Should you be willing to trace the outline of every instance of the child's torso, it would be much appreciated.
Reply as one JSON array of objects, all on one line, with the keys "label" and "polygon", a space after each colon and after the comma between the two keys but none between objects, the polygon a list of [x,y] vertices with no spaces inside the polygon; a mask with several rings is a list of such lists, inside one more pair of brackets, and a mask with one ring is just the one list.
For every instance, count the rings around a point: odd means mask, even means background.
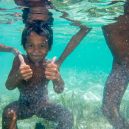
[{"label": "child's torso", "polygon": [[30,103],[35,104],[40,101],[46,101],[48,98],[48,88],[47,90],[48,81],[45,77],[45,66],[44,66],[42,61],[38,66],[34,66],[36,65],[32,63],[28,58],[24,57],[25,61],[28,66],[29,64],[33,72],[33,74],[32,78],[27,81],[25,81],[23,80],[19,88],[20,94],[20,100],[23,101],[32,102]]}]

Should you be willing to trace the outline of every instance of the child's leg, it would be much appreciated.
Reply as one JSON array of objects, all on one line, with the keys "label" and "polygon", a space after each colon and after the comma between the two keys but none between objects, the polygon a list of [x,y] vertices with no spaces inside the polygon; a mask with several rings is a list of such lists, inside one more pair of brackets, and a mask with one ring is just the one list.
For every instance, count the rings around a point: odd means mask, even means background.
[{"label": "child's leg", "polygon": [[25,104],[19,104],[19,102],[17,101],[14,102],[5,107],[3,112],[2,119],[2,129],[18,129],[17,126],[17,120],[27,119],[28,118],[32,116],[33,115],[33,111],[29,109],[29,107]]},{"label": "child's leg", "polygon": [[17,129],[16,123],[17,119],[18,105],[18,103],[16,102],[14,102],[10,104],[6,107],[4,109],[2,117],[2,129]]},{"label": "child's leg", "polygon": [[103,103],[103,107],[102,107],[104,115],[106,116],[109,122],[113,125],[115,129],[129,129],[129,122],[124,118],[123,117],[120,112],[120,107],[121,101],[125,92],[126,88],[127,90],[128,82],[128,70],[124,65],[120,65],[116,63],[114,63],[113,69],[110,75],[107,80],[105,89],[104,90]]},{"label": "child's leg", "polygon": [[60,105],[49,103],[47,104],[42,106],[41,110],[38,112],[37,116],[40,117],[41,117],[47,120],[53,121],[58,123],[57,128],[55,129],[72,129],[73,123],[73,117],[69,110]]}]

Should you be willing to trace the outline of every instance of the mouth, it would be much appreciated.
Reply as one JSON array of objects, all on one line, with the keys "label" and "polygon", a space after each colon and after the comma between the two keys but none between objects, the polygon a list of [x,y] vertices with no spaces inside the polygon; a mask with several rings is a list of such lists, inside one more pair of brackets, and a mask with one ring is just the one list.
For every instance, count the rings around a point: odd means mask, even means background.
[{"label": "mouth", "polygon": [[31,60],[35,62],[38,62],[42,60],[44,58],[42,56],[38,55],[30,55]]}]

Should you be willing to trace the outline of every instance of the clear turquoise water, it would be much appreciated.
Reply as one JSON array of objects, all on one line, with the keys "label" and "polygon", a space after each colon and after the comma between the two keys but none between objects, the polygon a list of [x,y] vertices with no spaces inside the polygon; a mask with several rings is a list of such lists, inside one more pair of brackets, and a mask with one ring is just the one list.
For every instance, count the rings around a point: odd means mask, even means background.
[{"label": "clear turquoise water", "polygon": [[[92,25],[93,21],[88,23],[85,21],[85,25],[87,23],[87,25],[94,27],[93,28],[89,34],[82,40],[80,44],[70,56],[66,59],[61,68],[61,73],[64,79],[66,84],[66,88],[65,92],[70,91],[79,91],[84,93],[84,98],[88,100],[94,100],[101,101],[102,97],[103,89],[105,81],[111,69],[112,60],[112,56],[106,44],[101,28],[103,22],[99,22],[103,20],[101,19],[97,21],[97,22],[101,24],[93,24]],[[6,45],[15,47],[24,53],[24,50],[23,50],[21,45],[20,44],[21,33],[24,27],[19,17],[13,17],[8,14],[13,14],[16,12],[22,12],[19,10],[12,9],[14,10],[0,11],[0,24],[0,42]],[[51,59],[54,55],[55,56],[59,57],[62,52],[70,39],[79,29],[79,28],[70,25],[70,22],[60,18],[60,13],[53,11],[52,12],[54,13],[54,17],[55,19],[53,27],[54,33],[54,40],[53,47],[51,51],[47,57]],[[10,91],[6,90],[5,86],[5,82],[12,65],[12,62],[14,57],[12,54],[6,53],[2,53],[1,51],[0,56],[0,100],[1,104],[5,105],[6,101],[9,102],[10,98],[14,99],[18,97],[18,92],[17,90],[13,91]],[[7,3],[0,1],[0,7],[3,8],[12,8],[17,6],[12,2],[8,1],[6,1]],[[12,22],[8,24],[7,25],[7,21]],[[83,19],[82,22],[84,22]],[[50,86],[51,88],[51,83]]]},{"label": "clear turquoise water", "polygon": [[[78,88],[82,89],[83,88],[86,90],[89,86],[86,85],[89,83],[99,83],[104,84],[105,79],[108,73],[110,71],[112,59],[110,52],[107,47],[104,37],[103,37],[101,28],[94,28],[83,40],[73,53],[66,59],[61,68],[62,75],[63,75],[67,85],[68,82],[68,87],[74,88]],[[60,20],[56,21],[55,19],[54,28],[54,43],[52,51],[49,53],[49,57],[47,57],[51,59],[54,56],[59,56],[62,52],[65,47],[72,36],[73,35],[79,30],[75,27],[71,27],[67,21],[61,19],[61,22]],[[23,28],[22,22],[21,21],[17,21],[17,22],[8,25],[6,24],[1,24],[0,26],[1,30],[1,34],[0,36],[1,42],[5,44],[5,45],[12,46],[17,48],[21,51],[24,52],[21,45],[20,44],[21,32]],[[0,73],[2,77],[1,79],[0,77],[0,82],[3,89],[4,89],[4,85],[6,78],[7,75],[11,67],[13,59],[13,55],[12,55],[8,53],[0,53],[0,65],[2,68]],[[74,29],[72,30],[74,31],[69,33],[69,30],[62,31],[61,29],[65,29],[62,27],[65,26],[65,28]],[[100,79],[101,74],[105,74],[105,78]],[[74,80],[71,78],[75,77],[75,79]],[[69,79],[66,77],[69,76]],[[61,25],[63,22],[63,26]],[[69,82],[71,83],[69,86]],[[76,86],[73,85],[76,84]]]}]

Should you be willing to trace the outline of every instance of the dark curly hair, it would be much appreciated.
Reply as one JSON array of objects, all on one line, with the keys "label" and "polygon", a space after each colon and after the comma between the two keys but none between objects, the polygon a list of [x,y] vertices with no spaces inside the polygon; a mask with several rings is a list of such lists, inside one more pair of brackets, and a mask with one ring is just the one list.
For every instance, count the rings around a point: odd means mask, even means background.
[{"label": "dark curly hair", "polygon": [[[31,10],[30,8],[25,8],[22,10],[23,13],[22,13],[22,19],[24,24],[25,24],[25,27],[28,24],[32,23],[29,21],[29,14],[33,13],[30,10]],[[43,10],[40,13],[37,13],[37,14],[48,15],[49,18],[47,19],[47,24],[52,26],[53,25],[53,21],[55,20],[53,19],[53,14],[51,12],[47,12],[47,14],[44,14]],[[42,21],[44,21],[43,19]],[[41,21],[41,20],[38,20]],[[35,14],[36,14],[36,13]]]},{"label": "dark curly hair", "polygon": [[27,37],[32,33],[30,32],[34,32],[41,36],[46,36],[46,37],[48,40],[49,51],[51,49],[53,42],[53,31],[50,25],[45,21],[36,20],[26,26],[22,33],[21,43],[23,46],[25,50],[25,45],[27,41]]}]

